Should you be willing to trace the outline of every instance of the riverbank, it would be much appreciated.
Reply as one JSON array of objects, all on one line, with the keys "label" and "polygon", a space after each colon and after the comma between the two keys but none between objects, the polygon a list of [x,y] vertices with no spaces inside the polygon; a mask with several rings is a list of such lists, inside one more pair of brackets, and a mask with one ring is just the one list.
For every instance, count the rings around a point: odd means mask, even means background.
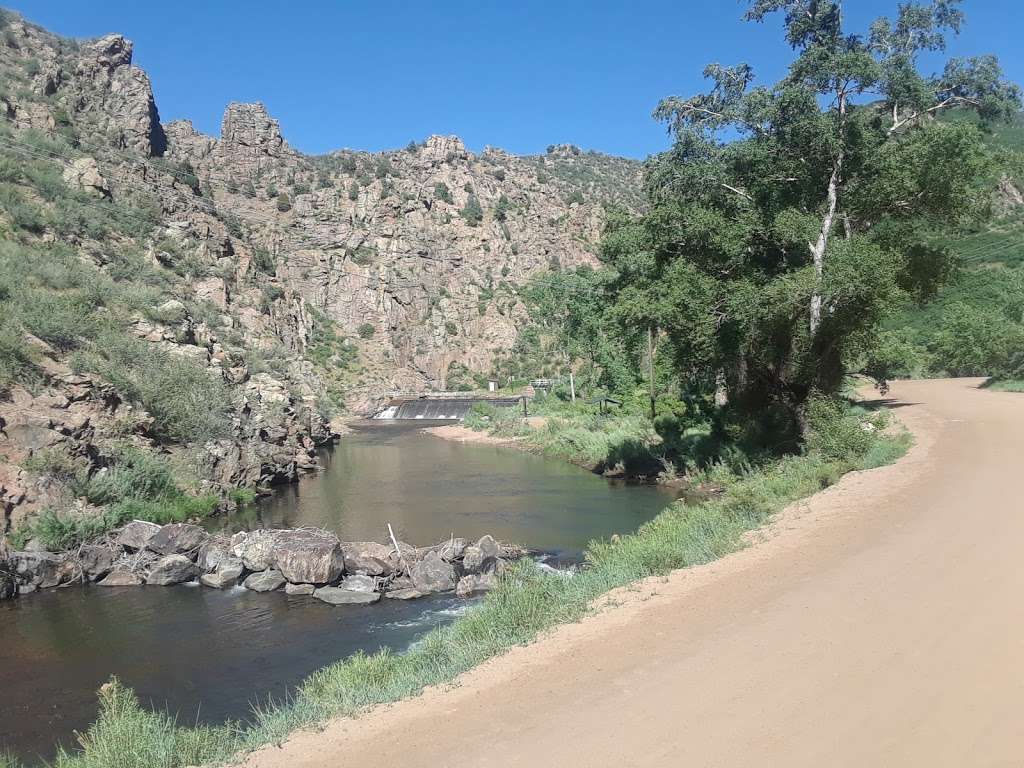
[{"label": "riverbank", "polygon": [[[597,406],[577,402],[563,403],[552,396],[533,404],[541,413],[523,418],[515,410],[482,405],[474,408],[461,424],[423,430],[437,437],[458,442],[509,446],[570,463],[607,478],[647,484],[682,485],[681,467],[677,467],[673,455],[677,446],[667,444],[647,416],[632,412],[601,413]],[[707,430],[694,429],[688,438],[706,435]]]},{"label": "riverbank", "polygon": [[832,488],[792,505],[756,534],[757,544],[717,562],[655,578],[616,593],[614,607],[557,630],[535,645],[515,649],[447,685],[353,721],[335,721],[324,730],[299,733],[279,748],[263,750],[250,758],[246,768],[322,768],[341,755],[350,762],[399,762],[410,753],[425,765],[459,762],[499,767],[535,763],[606,766],[751,765],[1013,765],[1020,757],[1017,679],[1005,673],[1021,659],[1019,545],[1024,527],[1012,489],[1015,459],[1024,448],[1024,403],[1015,396],[976,391],[978,380],[894,382],[891,392],[900,418],[914,433],[915,443],[905,459],[877,471],[849,474]]},{"label": "riverbank", "polygon": [[587,616],[602,595],[647,577],[714,560],[745,545],[744,533],[764,523],[788,504],[836,482],[845,472],[892,461],[906,449],[907,438],[885,436],[881,429],[864,430],[861,417],[851,417],[833,428],[844,450],[785,459],[767,469],[745,477],[717,478],[725,486],[721,497],[693,506],[674,505],[635,533],[592,544],[586,555],[587,566],[572,577],[540,571],[530,564],[510,569],[481,604],[450,626],[431,632],[406,654],[359,655],[330,666],[311,676],[286,705],[260,710],[249,728],[232,725],[194,729],[177,727],[164,715],[142,709],[129,691],[115,685],[105,691],[100,719],[82,738],[83,750],[58,758],[62,768],[96,768],[110,764],[108,758],[116,755],[118,763],[127,766],[165,765],[182,766],[227,760],[231,755],[283,740],[296,729],[316,726],[333,717],[354,715],[373,705],[412,696],[430,686],[450,680],[487,659],[531,641],[549,628]]}]

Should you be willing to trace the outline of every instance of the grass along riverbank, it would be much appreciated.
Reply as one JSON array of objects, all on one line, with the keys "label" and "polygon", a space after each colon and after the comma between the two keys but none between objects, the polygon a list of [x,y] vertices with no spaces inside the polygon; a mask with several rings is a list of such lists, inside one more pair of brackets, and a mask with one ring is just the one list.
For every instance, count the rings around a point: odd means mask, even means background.
[{"label": "grass along riverbank", "polygon": [[[694,505],[674,504],[633,534],[589,545],[585,567],[572,577],[542,572],[528,561],[517,565],[483,601],[452,625],[429,632],[413,649],[401,655],[384,651],[371,656],[360,654],[313,673],[288,702],[256,712],[251,725],[232,724],[216,727],[184,727],[165,714],[144,709],[132,692],[113,680],[100,691],[100,718],[80,739],[80,750],[59,753],[53,764],[59,768],[173,768],[226,762],[238,753],[280,741],[297,728],[316,726],[333,717],[354,715],[374,705],[416,695],[428,686],[447,682],[485,660],[535,639],[548,628],[583,618],[598,597],[611,590],[671,570],[708,562],[743,547],[743,533],[759,526],[790,503],[830,486],[846,472],[889,464],[904,453],[911,442],[908,434],[889,434],[886,415],[827,407],[818,414],[806,455],[784,458],[758,471],[740,476],[719,467],[708,474],[724,491],[717,498]],[[11,768],[19,763],[0,757],[0,768]]]}]

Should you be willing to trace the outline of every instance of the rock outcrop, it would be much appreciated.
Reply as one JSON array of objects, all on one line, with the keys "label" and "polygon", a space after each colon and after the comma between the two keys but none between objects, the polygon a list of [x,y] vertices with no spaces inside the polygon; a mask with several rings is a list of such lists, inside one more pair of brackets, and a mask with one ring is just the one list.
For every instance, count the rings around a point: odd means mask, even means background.
[{"label": "rock outcrop", "polygon": [[[495,148],[473,153],[455,136],[433,136],[400,150],[378,153],[345,150],[310,157],[290,147],[277,120],[260,104],[228,104],[218,137],[203,136],[186,120],[162,126],[148,75],[133,63],[133,44],[117,34],[79,43],[61,38],[5,12],[0,72],[0,116],[12,128],[10,162],[50,156],[55,174],[93,211],[101,205],[116,213],[91,226],[59,231],[46,221],[26,236],[41,244],[62,243],[102,281],[124,281],[132,270],[151,270],[173,288],[151,307],[119,307],[135,340],[193,364],[227,387],[230,394],[230,427],[212,439],[185,440],[170,446],[153,432],[158,413],[148,413],[127,387],[71,370],[69,350],[32,339],[33,385],[0,392],[0,513],[0,534],[9,534],[46,507],[74,516],[98,511],[24,468],[41,452],[55,447],[85,462],[84,473],[92,477],[110,464],[106,446],[127,436],[136,450],[185,455],[199,473],[197,492],[218,494],[227,502],[230,490],[293,482],[317,465],[316,448],[335,439],[337,419],[371,413],[389,391],[468,387],[497,370],[528,320],[518,287],[552,270],[595,263],[607,204],[637,207],[641,164],[557,144],[542,155],[519,157]],[[60,214],[27,179],[17,183],[18,195]],[[396,570],[392,559],[367,553],[366,569],[386,577]],[[127,266],[122,250],[139,258]]]}]

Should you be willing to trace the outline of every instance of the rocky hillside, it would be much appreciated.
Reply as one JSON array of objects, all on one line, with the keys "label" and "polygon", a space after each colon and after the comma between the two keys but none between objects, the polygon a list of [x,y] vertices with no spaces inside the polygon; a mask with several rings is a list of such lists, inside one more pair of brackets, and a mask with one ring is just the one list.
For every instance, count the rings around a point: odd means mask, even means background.
[{"label": "rocky hillside", "polygon": [[559,144],[541,156],[517,157],[493,148],[475,156],[455,137],[433,137],[398,151],[375,154],[345,150],[311,158],[289,147],[276,121],[258,104],[228,104],[219,138],[199,134],[185,121],[162,125],[147,74],[132,64],[132,44],[118,34],[83,43],[58,38],[6,11],[0,15],[0,364],[0,533],[23,526],[27,517],[45,521],[51,534],[76,534],[71,521],[146,516],[164,523],[225,502],[227,489],[291,481],[315,463],[314,446],[332,437],[331,421],[368,412],[388,390],[469,386],[490,372],[496,355],[510,347],[526,317],[516,287],[537,273],[592,262],[608,205],[637,206],[640,164]]}]

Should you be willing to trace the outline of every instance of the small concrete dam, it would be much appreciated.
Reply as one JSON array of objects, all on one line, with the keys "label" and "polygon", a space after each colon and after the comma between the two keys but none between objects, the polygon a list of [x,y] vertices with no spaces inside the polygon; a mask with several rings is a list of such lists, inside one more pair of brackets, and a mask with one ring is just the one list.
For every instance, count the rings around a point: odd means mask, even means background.
[{"label": "small concrete dam", "polygon": [[461,396],[446,393],[442,394],[404,395],[392,397],[384,408],[374,415],[373,419],[394,420],[443,420],[462,421],[476,403],[486,403],[495,407],[522,407],[523,396],[511,397]]}]

